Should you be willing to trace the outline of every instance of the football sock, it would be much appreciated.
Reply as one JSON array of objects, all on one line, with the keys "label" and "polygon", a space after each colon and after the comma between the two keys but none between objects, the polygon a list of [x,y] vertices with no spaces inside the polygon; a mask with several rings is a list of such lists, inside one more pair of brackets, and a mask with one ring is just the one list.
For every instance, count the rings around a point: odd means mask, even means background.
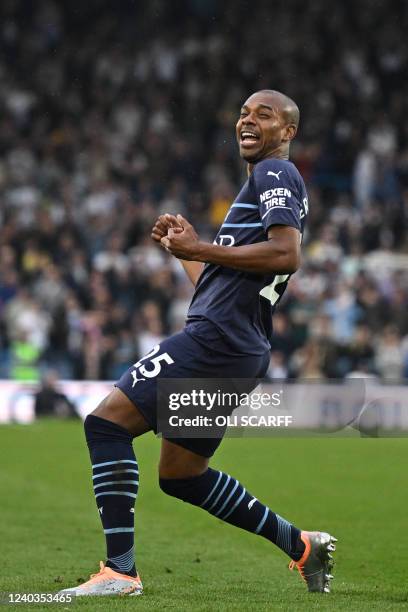
[{"label": "football sock", "polygon": [[136,576],[136,569],[134,561],[134,507],[138,491],[139,477],[138,466],[132,445],[132,435],[125,429],[105,419],[90,414],[85,420],[84,427],[92,464],[94,493],[106,540],[107,556],[106,565],[119,572],[132,576]]},{"label": "football sock", "polygon": [[233,525],[262,536],[274,543],[294,560],[298,561],[301,557],[305,547],[300,537],[300,530],[283,518],[276,514],[249,493],[237,480],[225,473],[208,468],[205,473],[197,477],[182,479],[160,479],[160,487],[165,493],[206,510],[214,516]]}]

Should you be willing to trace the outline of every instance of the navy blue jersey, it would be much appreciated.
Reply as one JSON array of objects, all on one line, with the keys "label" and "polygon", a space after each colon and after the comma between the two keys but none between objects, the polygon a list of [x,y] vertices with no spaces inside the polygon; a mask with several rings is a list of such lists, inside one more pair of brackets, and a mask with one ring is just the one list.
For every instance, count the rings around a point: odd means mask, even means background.
[{"label": "navy blue jersey", "polygon": [[[286,288],[290,275],[259,274],[241,271],[213,264],[206,264],[197,284],[187,317],[187,330],[190,322],[199,319],[205,319],[214,324],[235,351],[240,353],[260,355],[270,348],[273,310]],[[306,190],[303,180],[294,164],[288,161],[275,159],[266,159],[256,164],[251,174],[231,206],[213,243],[233,248],[238,246],[252,244],[267,240],[268,228],[274,225],[293,226],[302,234],[308,210],[308,202]]]}]

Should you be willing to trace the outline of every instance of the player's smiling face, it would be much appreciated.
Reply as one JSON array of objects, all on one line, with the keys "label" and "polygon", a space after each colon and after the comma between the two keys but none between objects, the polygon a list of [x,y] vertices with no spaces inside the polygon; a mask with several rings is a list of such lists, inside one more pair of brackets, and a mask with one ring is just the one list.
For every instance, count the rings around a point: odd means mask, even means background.
[{"label": "player's smiling face", "polygon": [[239,119],[236,126],[236,134],[241,157],[248,162],[256,162],[271,156],[277,151],[284,140],[285,126],[282,116],[274,103],[273,97],[269,93],[258,92],[249,97],[242,107]]}]

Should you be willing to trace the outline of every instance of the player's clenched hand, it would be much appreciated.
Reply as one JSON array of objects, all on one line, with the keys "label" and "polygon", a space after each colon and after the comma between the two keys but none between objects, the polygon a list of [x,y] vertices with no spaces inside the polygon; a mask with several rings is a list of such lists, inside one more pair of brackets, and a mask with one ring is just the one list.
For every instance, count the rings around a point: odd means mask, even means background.
[{"label": "player's clenched hand", "polygon": [[192,261],[196,259],[199,249],[200,244],[198,236],[192,225],[185,219],[181,215],[177,215],[176,220],[179,225],[168,229],[167,235],[161,238],[161,244],[171,253],[176,257],[180,259]]},{"label": "player's clenched hand", "polygon": [[177,219],[174,215],[167,213],[158,217],[152,229],[151,236],[153,240],[160,243],[163,237],[167,236],[169,229],[171,228],[175,229],[178,228],[178,231],[182,231],[182,227]]}]

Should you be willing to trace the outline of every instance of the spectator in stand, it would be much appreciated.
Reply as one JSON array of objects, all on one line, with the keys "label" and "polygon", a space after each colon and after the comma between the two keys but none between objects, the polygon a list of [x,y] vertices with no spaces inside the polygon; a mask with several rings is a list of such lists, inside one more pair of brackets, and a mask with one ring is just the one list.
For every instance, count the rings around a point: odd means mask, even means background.
[{"label": "spectator in stand", "polygon": [[59,418],[78,418],[74,403],[63,393],[58,388],[58,376],[56,372],[51,370],[45,373],[41,381],[41,387],[35,395],[35,417],[52,416]]},{"label": "spectator in stand", "polygon": [[377,349],[375,362],[379,374],[384,381],[389,382],[399,383],[403,377],[404,369],[404,357],[401,339],[398,330],[395,326],[389,325],[383,331],[377,343]]}]

